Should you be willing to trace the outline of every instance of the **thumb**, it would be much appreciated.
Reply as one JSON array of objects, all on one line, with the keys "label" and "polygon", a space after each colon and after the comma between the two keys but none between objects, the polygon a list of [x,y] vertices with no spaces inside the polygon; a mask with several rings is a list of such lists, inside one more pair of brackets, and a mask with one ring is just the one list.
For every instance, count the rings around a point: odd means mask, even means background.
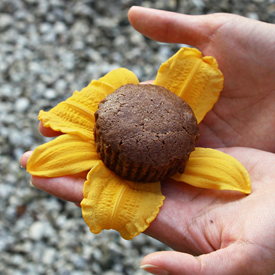
[{"label": "thumb", "polygon": [[202,274],[198,272],[200,272],[201,268],[201,264],[199,260],[193,256],[189,254],[171,251],[165,251],[163,252],[156,252],[148,255],[142,260],[141,264],[141,268],[150,273],[157,275],[177,275]]},{"label": "thumb", "polygon": [[208,254],[204,254],[198,257],[195,257],[189,254],[172,251],[156,252],[148,255],[141,261],[141,268],[150,273],[157,275],[233,275],[243,275],[247,274],[251,275],[255,274],[272,274],[265,271],[262,264],[257,265],[257,257],[261,262],[260,255],[252,255],[249,252],[249,248],[244,245],[237,246],[233,244],[225,248],[212,252]]},{"label": "thumb", "polygon": [[170,43],[183,43],[198,47],[203,44],[209,43],[212,35],[224,22],[228,20],[231,15],[226,16],[221,14],[203,15],[188,15],[165,11],[133,6],[128,13],[128,17],[131,24],[135,29],[144,35],[154,40]]}]

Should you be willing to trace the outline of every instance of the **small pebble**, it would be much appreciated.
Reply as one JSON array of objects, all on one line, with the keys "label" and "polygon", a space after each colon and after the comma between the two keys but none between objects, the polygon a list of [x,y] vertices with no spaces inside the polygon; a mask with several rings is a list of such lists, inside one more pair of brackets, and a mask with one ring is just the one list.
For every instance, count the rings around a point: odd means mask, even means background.
[{"label": "small pebble", "polygon": [[29,109],[30,103],[30,102],[28,98],[22,97],[23,98],[18,98],[15,103],[15,110],[18,112],[22,113],[26,111],[27,111],[28,107]]}]

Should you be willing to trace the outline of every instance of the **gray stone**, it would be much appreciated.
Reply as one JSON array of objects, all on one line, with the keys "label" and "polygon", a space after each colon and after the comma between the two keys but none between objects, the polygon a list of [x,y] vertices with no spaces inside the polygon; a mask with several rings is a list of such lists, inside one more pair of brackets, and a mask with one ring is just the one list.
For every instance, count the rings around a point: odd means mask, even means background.
[{"label": "gray stone", "polygon": [[13,258],[12,256],[11,262],[12,264],[18,267],[19,266],[24,262],[24,259],[22,255],[16,254],[15,254]]},{"label": "gray stone", "polygon": [[44,235],[44,223],[39,221],[35,222],[31,225],[31,226],[29,230],[29,235],[30,239],[37,241],[38,240],[42,239],[42,238]]},{"label": "gray stone", "polygon": [[56,258],[57,254],[56,250],[57,249],[49,247],[51,248],[49,248],[45,249],[41,260],[43,264],[51,266],[54,262]]},{"label": "gray stone", "polygon": [[131,34],[130,39],[131,43],[135,45],[140,45],[141,43],[141,46],[144,42],[144,36],[141,34],[137,32],[135,32]]},{"label": "gray stone", "polygon": [[71,256],[71,260],[76,268],[79,269],[83,269],[85,267],[86,263],[82,256],[80,255],[74,254]]},{"label": "gray stone", "polygon": [[28,107],[29,109],[30,103],[30,102],[28,98],[21,97],[23,98],[18,98],[15,103],[15,108],[17,112],[23,112],[27,111]]},{"label": "gray stone", "polygon": [[44,34],[42,38],[43,44],[44,42],[49,43],[53,43],[56,39],[56,33],[54,32],[48,32]]},{"label": "gray stone", "polygon": [[196,7],[201,8],[205,6],[204,1],[202,0],[192,0],[193,3]]},{"label": "gray stone", "polygon": [[9,14],[4,13],[0,13],[0,31],[2,31],[12,26],[13,22],[13,17]]},{"label": "gray stone", "polygon": [[5,200],[9,198],[14,190],[13,186],[9,185],[11,184],[2,183],[1,185],[0,192],[0,198],[3,200]]},{"label": "gray stone", "polygon": [[75,56],[73,52],[69,51],[64,51],[60,57],[63,67],[67,70],[72,70],[74,68],[75,64]]},{"label": "gray stone", "polygon": [[17,146],[21,144],[22,144],[22,136],[21,132],[17,129],[15,128],[11,128],[9,131],[9,135],[8,137],[10,142],[13,146]]},{"label": "gray stone", "polygon": [[251,19],[258,20],[259,20],[259,17],[257,13],[255,12],[249,12],[245,14],[247,15],[246,16]]},{"label": "gray stone", "polygon": [[47,89],[46,89],[44,93],[44,97],[47,99],[51,99],[49,100],[56,98],[57,96],[57,92],[53,89],[49,88]]},{"label": "gray stone", "polygon": [[29,231],[29,238],[36,241],[40,240],[44,237],[50,238],[54,233],[54,231],[50,224],[48,222],[42,221],[36,221],[30,226]]},{"label": "gray stone", "polygon": [[74,48],[76,50],[83,50],[85,47],[85,42],[81,40],[78,40],[74,41],[73,49]]},{"label": "gray stone", "polygon": [[60,21],[57,21],[56,23],[55,21],[54,30],[57,34],[64,34],[64,33],[67,29],[67,27],[65,23]]},{"label": "gray stone", "polygon": [[41,23],[39,27],[39,29],[42,34],[51,32],[53,29],[53,28],[52,24],[45,22],[43,23]]},{"label": "gray stone", "polygon": [[127,44],[127,39],[124,35],[120,35],[116,37],[114,41],[114,45],[117,47],[120,47],[125,46],[126,42]]},{"label": "gray stone", "polygon": [[13,91],[12,85],[11,85],[8,83],[7,83],[1,87],[0,92],[0,96],[3,97],[8,97],[12,96],[12,89]]}]

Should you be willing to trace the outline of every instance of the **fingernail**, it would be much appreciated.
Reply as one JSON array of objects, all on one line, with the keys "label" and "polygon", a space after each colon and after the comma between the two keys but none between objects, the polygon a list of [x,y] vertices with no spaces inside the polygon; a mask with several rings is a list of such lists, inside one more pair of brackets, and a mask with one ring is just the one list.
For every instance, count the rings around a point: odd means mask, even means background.
[{"label": "fingernail", "polygon": [[29,185],[32,187],[35,187],[32,182],[33,181],[29,181]]},{"label": "fingernail", "polygon": [[147,264],[140,266],[140,268],[152,274],[157,275],[169,275],[169,273],[165,270],[157,266],[148,264]]}]

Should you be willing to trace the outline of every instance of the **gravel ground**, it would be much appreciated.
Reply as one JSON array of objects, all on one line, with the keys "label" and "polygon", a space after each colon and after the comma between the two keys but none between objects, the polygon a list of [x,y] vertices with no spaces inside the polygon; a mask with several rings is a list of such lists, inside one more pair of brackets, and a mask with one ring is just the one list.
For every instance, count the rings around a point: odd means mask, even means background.
[{"label": "gravel ground", "polygon": [[131,241],[122,240],[117,232],[106,231],[98,235],[90,233],[81,216],[81,210],[71,203],[62,201],[30,186],[30,176],[20,167],[19,159],[24,151],[33,149],[48,140],[40,135],[37,129],[38,124],[37,115],[40,109],[47,110],[71,95],[74,90],[79,90],[88,84],[92,79],[100,77],[114,68],[125,67],[133,71],[141,81],[154,78],[160,64],[178,50],[179,45],[169,45],[148,40],[134,30],[128,23],[127,12],[130,6],[137,5],[181,12],[189,14],[201,14],[219,12],[237,13],[258,20],[275,23],[275,0],[181,0],[146,1],[138,0],[111,0],[107,1],[83,0],[0,0],[0,188],[0,274],[57,274],[68,275],[88,274],[121,275],[132,274],[141,275],[146,273],[139,269],[140,260],[150,252],[170,249],[161,243],[142,234]]}]

